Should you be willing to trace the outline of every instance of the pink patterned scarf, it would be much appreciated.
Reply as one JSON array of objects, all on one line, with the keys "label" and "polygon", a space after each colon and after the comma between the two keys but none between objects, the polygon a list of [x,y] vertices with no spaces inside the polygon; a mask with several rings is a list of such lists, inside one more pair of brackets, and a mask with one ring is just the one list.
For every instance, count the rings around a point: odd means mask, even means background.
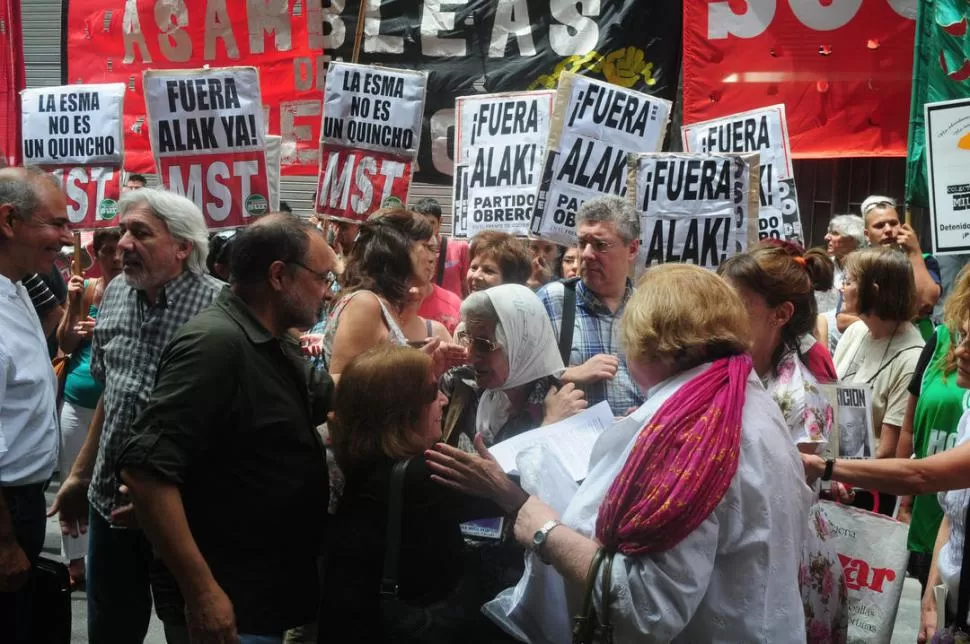
[{"label": "pink patterned scarf", "polygon": [[628,555],[638,555],[669,550],[697,528],[711,513],[726,493],[738,467],[741,438],[741,421],[747,379],[753,364],[747,355],[716,360],[708,369],[685,384],[659,408],[640,432],[633,449],[599,509],[596,536],[598,541],[611,550]]}]

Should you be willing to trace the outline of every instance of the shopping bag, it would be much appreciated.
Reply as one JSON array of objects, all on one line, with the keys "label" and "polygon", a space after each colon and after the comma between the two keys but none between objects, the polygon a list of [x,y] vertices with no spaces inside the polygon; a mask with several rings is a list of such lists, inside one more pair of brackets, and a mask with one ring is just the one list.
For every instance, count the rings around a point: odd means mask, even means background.
[{"label": "shopping bag", "polygon": [[890,644],[898,606],[903,588],[909,554],[907,548],[908,526],[891,518],[837,503],[820,501],[821,510],[830,528],[829,541],[834,542],[841,562],[848,592],[848,610],[849,618],[848,643]]}]

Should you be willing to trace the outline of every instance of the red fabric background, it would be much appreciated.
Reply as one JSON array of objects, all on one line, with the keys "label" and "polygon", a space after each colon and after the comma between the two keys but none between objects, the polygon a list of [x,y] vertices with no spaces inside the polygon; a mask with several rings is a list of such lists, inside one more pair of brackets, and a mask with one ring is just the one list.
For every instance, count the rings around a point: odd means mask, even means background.
[{"label": "red fabric background", "polygon": [[[809,158],[884,156],[905,156],[910,98],[915,22],[897,13],[887,0],[861,0],[861,6],[846,24],[833,30],[818,31],[800,22],[791,5],[821,13],[828,11],[852,13],[844,8],[855,4],[848,0],[692,0],[684,2],[683,121],[687,124],[783,102],[786,106],[791,145],[794,157]],[[773,5],[774,16],[763,32],[749,39],[730,35],[722,39],[709,39],[709,13],[711,5],[728,5],[736,15],[757,9],[760,16],[768,16]],[[721,26],[732,19],[718,21]]]},{"label": "red fabric background", "polygon": [[137,0],[139,22],[153,62],[145,64],[140,47],[134,46],[134,62],[124,64],[125,49],[123,25],[126,4],[124,0],[70,0],[68,4],[67,47],[68,83],[125,82],[129,88],[125,101],[125,139],[126,169],[130,172],[154,172],[148,129],[144,123],[145,108],[141,73],[147,69],[184,69],[199,68],[206,64],[212,67],[239,66],[256,66],[259,70],[263,104],[267,109],[269,134],[280,134],[281,114],[286,102],[314,101],[318,104],[315,116],[296,116],[297,127],[306,127],[307,140],[298,142],[296,150],[284,151],[283,174],[316,175],[318,170],[316,159],[312,164],[298,163],[299,151],[313,152],[317,149],[322,116],[319,106],[322,102],[322,91],[316,88],[323,79],[305,78],[311,89],[297,89],[295,59],[306,58],[316,61],[322,52],[310,49],[306,12],[289,18],[291,29],[291,48],[287,51],[277,51],[273,33],[263,33],[263,53],[251,53],[246,3],[241,0],[230,0],[226,2],[231,29],[239,52],[239,59],[228,58],[223,39],[216,40],[215,55],[211,60],[204,57],[206,2],[187,2],[188,20],[183,29],[192,41],[191,57],[185,62],[172,62],[163,53],[160,43],[164,38],[156,22],[156,0]]},{"label": "red fabric background", "polygon": [[19,91],[25,88],[25,72],[24,68],[20,11],[20,0],[0,0],[0,152],[5,157],[7,165],[18,165],[20,158],[20,127],[21,123]]}]

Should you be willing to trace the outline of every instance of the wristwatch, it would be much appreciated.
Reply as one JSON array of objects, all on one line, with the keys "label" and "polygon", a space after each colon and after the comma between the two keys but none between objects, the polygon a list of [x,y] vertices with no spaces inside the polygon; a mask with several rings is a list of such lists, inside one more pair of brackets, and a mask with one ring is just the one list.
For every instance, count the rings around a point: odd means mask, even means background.
[{"label": "wristwatch", "polygon": [[833,473],[833,469],[836,462],[834,458],[828,458],[825,462],[825,466],[824,471],[821,477],[821,481],[830,481],[832,477]]},{"label": "wristwatch", "polygon": [[549,562],[541,555],[541,548],[547,539],[550,532],[562,523],[558,520],[553,519],[546,522],[540,529],[536,531],[533,537],[530,549],[542,562],[548,564]]}]

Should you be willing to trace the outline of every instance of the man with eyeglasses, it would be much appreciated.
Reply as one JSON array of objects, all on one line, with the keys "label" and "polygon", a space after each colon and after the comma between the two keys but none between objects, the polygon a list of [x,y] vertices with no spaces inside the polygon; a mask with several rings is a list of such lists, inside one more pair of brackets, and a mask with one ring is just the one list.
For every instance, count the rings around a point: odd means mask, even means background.
[{"label": "man with eyeglasses", "polygon": [[630,271],[639,251],[640,226],[639,218],[631,205],[619,197],[600,197],[585,202],[576,213],[580,268],[578,281],[565,280],[548,284],[537,292],[549,315],[563,351],[567,368],[560,380],[574,383],[583,390],[590,406],[607,399],[614,415],[625,415],[631,408],[640,406],[645,400],[630,375],[620,347],[619,320],[633,291]]},{"label": "man with eyeglasses", "polygon": [[185,601],[186,635],[193,641],[281,642],[285,630],[315,622],[319,592],[316,559],[323,541],[328,479],[324,450],[315,428],[326,420],[334,383],[324,370],[311,370],[289,330],[312,327],[331,285],[336,256],[321,232],[294,217],[273,214],[254,223],[234,238],[230,259],[233,282],[208,309],[183,326],[164,353],[151,400],[135,422],[117,464],[133,498],[140,525],[176,581]]},{"label": "man with eyeglasses", "polygon": [[32,569],[43,547],[46,526],[44,488],[57,462],[58,432],[56,405],[56,384],[41,323],[22,280],[30,274],[49,272],[61,248],[72,243],[63,193],[58,185],[41,171],[18,168],[0,169],[0,622],[4,641],[22,644],[37,641],[30,631]]},{"label": "man with eyeglasses", "polygon": [[63,480],[49,513],[59,513],[62,533],[75,535],[87,528],[89,550],[87,566],[88,638],[91,642],[142,642],[148,629],[153,595],[159,617],[167,624],[184,620],[182,606],[149,576],[155,567],[151,546],[136,523],[131,501],[116,477],[118,459],[136,416],[146,405],[159,368],[162,352],[181,327],[215,299],[224,284],[206,274],[208,232],[201,210],[190,200],[169,191],[146,188],[124,194],[118,204],[121,238],[118,243],[124,273],[106,286],[92,340],[90,366],[92,376],[105,387],[82,447],[69,474]]},{"label": "man with eyeglasses", "polygon": [[916,286],[919,317],[914,322],[926,340],[932,335],[934,327],[930,316],[941,296],[941,273],[939,263],[931,254],[922,252],[918,237],[911,226],[900,222],[895,200],[885,196],[874,195],[867,198],[861,205],[861,210],[865,223],[864,234],[871,245],[881,245],[895,248],[906,254],[912,267]]}]

